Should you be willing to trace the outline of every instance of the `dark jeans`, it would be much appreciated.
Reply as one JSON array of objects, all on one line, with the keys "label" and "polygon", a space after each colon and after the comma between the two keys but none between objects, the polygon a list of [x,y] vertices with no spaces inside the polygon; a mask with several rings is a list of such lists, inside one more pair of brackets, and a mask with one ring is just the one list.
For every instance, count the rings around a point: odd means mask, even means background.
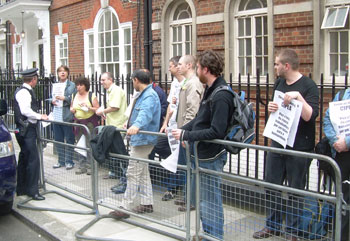
[{"label": "dark jeans", "polygon": [[[56,124],[53,125],[54,135],[54,140],[56,141],[73,145],[75,141],[75,137],[73,131],[73,127],[71,126]],[[57,144],[58,161],[61,165],[72,164],[73,166],[73,148],[61,144]]]},{"label": "dark jeans", "polygon": [[[349,152],[337,153],[336,158],[336,160],[339,166],[341,173],[341,178],[342,182],[346,180],[349,180],[350,170],[350,152],[348,151]],[[349,211],[346,211],[346,215],[342,215],[341,222],[341,241],[347,241],[349,237]],[[343,197],[346,203],[349,204],[350,199],[349,195],[350,195],[349,191],[350,189],[349,184],[343,182],[342,187]]]},{"label": "dark jeans", "polygon": [[[266,182],[282,185],[285,179],[288,181],[288,186],[299,189],[304,189],[306,182],[306,176],[311,160],[311,159],[279,154],[269,152],[267,156],[265,179]],[[267,215],[266,226],[272,230],[281,230],[283,219],[282,214],[286,213],[286,225],[285,232],[297,234],[298,230],[299,219],[302,214],[303,208],[303,198],[295,195],[290,195],[287,201],[287,208],[283,207],[282,203],[281,192],[277,190],[266,190],[267,207],[266,205]]]},{"label": "dark jeans", "polygon": [[38,185],[40,170],[40,164],[39,155],[37,147],[37,133],[35,127],[29,127],[25,136],[23,137],[17,132],[16,137],[18,143],[20,147],[20,151],[18,160],[17,175],[17,193],[26,194],[30,196],[33,196],[38,193]]}]

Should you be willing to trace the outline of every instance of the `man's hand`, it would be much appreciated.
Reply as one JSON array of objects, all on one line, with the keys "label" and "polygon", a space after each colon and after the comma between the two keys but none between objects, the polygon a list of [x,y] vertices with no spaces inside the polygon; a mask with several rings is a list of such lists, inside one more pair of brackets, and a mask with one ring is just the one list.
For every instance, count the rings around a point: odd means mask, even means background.
[{"label": "man's hand", "polygon": [[278,104],[275,102],[269,102],[268,107],[268,111],[273,113],[277,111],[278,109]]},{"label": "man's hand", "polygon": [[345,137],[341,136],[337,136],[338,140],[333,144],[333,146],[338,153],[339,153],[343,152],[348,151],[348,147],[346,145]]},{"label": "man's hand", "polygon": [[56,100],[59,100],[64,101],[65,100],[65,96],[56,96]]},{"label": "man's hand", "polygon": [[101,116],[105,115],[104,114],[103,112],[105,111],[101,109],[97,109],[99,110],[96,110],[95,114],[96,112],[96,115]]},{"label": "man's hand", "polygon": [[127,131],[127,135],[134,135],[138,133],[139,132],[139,128],[135,126],[131,126]]},{"label": "man's hand", "polygon": [[166,131],[167,125],[162,125],[162,126],[159,132],[162,133]]},{"label": "man's hand", "polygon": [[44,115],[41,115],[41,120],[48,120],[49,119],[47,115],[46,114],[42,114]]},{"label": "man's hand", "polygon": [[291,92],[286,92],[284,98],[284,102],[282,102],[286,105],[289,105],[293,98],[294,99],[298,99],[298,98],[300,94],[298,91],[289,91]]},{"label": "man's hand", "polygon": [[183,129],[172,129],[172,134],[176,140],[179,140],[181,136],[182,130]]}]

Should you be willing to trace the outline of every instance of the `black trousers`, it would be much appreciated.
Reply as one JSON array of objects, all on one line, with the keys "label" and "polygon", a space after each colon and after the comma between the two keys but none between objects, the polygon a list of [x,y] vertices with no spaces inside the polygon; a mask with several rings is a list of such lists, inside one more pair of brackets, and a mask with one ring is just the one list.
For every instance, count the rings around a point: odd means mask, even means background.
[{"label": "black trousers", "polygon": [[24,137],[19,135],[19,133],[16,134],[16,138],[21,150],[20,151],[18,160],[17,177],[17,194],[26,194],[30,196],[33,196],[38,193],[38,189],[39,189],[38,185],[40,170],[40,166],[39,155],[37,147],[37,134],[35,126],[29,126],[26,134]]},{"label": "black trousers", "polygon": [[[341,178],[342,182],[346,180],[349,180],[350,172],[350,151],[346,152],[336,154],[336,160],[339,166],[341,173]],[[341,236],[341,240],[343,241],[347,241],[349,237],[349,211],[346,211],[346,215],[342,215]],[[343,197],[347,204],[349,204],[350,199],[349,195],[350,195],[349,191],[350,189],[350,184],[345,183],[345,185],[343,182],[342,187]]]}]

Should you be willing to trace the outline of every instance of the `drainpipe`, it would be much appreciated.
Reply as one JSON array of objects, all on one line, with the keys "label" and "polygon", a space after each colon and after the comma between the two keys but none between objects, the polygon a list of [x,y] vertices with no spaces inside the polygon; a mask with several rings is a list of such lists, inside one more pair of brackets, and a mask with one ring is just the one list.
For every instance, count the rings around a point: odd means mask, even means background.
[{"label": "drainpipe", "polygon": [[6,76],[9,76],[9,74],[11,71],[12,62],[11,59],[11,36],[10,21],[6,21],[6,67],[8,75]]},{"label": "drainpipe", "polygon": [[152,77],[153,75],[153,67],[152,48],[152,28],[151,30],[152,22],[152,0],[145,0],[144,3],[144,22],[145,26],[144,35],[144,44],[145,64],[145,68],[149,69]]}]

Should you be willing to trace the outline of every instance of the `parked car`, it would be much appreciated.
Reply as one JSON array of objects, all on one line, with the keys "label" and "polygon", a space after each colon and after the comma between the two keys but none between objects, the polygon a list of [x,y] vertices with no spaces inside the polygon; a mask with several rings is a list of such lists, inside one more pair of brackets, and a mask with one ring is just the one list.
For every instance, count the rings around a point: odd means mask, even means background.
[{"label": "parked car", "polygon": [[7,115],[7,105],[6,101],[1,99],[0,102],[0,214],[5,214],[9,213],[12,209],[13,203],[16,187],[16,163],[15,152],[13,143],[11,135],[4,121],[2,116]]}]

